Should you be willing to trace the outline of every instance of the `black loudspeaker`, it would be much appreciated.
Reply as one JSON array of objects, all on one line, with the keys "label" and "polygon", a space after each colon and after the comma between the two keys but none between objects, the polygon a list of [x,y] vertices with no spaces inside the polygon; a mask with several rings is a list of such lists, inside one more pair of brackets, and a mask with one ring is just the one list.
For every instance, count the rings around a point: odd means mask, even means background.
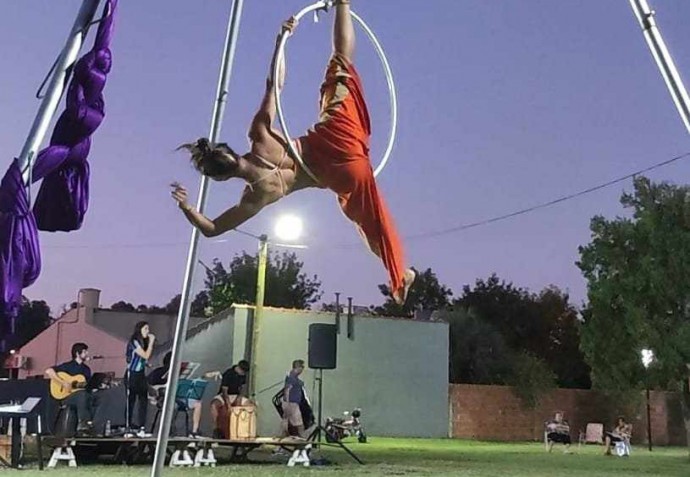
[{"label": "black loudspeaker", "polygon": [[337,326],[329,324],[314,323],[309,326],[308,351],[308,366],[312,369],[336,369],[337,347]]}]

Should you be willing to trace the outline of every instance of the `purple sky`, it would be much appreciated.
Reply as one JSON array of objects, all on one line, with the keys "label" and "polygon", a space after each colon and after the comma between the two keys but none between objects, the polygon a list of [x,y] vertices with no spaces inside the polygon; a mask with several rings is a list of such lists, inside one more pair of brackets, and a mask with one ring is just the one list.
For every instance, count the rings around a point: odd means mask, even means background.
[{"label": "purple sky", "polygon": [[[581,190],[690,150],[690,143],[627,1],[451,0],[353,0],[354,7],[376,31],[386,49],[398,83],[400,102],[399,136],[394,155],[379,181],[403,237],[493,217]],[[170,199],[167,184],[178,179],[196,193],[199,178],[182,155],[171,152],[179,143],[207,135],[230,0],[122,1],[113,44],[114,68],[106,88],[107,118],[96,135],[90,158],[92,167],[91,206],[83,229],[71,234],[42,234],[43,270],[38,282],[24,293],[32,299],[46,299],[54,310],[74,300],[79,287],[100,287],[104,306],[121,299],[135,303],[164,304],[181,289],[190,228]],[[585,298],[585,284],[575,264],[578,246],[589,242],[589,219],[597,213],[610,217],[623,213],[617,199],[628,182],[540,211],[463,232],[405,241],[410,263],[421,269],[432,267],[441,281],[460,293],[462,286],[494,273],[534,292],[552,283],[570,291],[576,304]],[[81,1],[5,0],[0,17],[0,147],[7,164],[19,153],[38,106],[34,93],[61,47]],[[304,217],[309,249],[298,253],[308,273],[320,275],[327,302],[338,290],[363,305],[382,301],[376,285],[387,281],[383,267],[364,248],[329,191],[308,191],[294,194],[243,227],[253,233],[270,232],[277,216],[288,211]],[[244,147],[246,126],[259,102],[273,42],[280,22],[307,3],[295,0],[247,1],[222,137],[240,151]],[[330,47],[330,17],[317,24],[306,20],[289,44],[288,75],[284,103],[293,132],[300,133],[316,118],[318,87]],[[365,83],[374,127],[374,158],[380,158],[389,123],[384,77],[372,48],[361,34],[356,61]],[[658,23],[681,72],[690,72],[690,2],[683,0],[656,1]],[[216,256],[226,261],[237,252],[257,249],[253,239],[231,232],[218,240],[203,240],[200,257],[208,263]],[[212,185],[207,211],[214,216],[237,199],[243,185],[234,181]],[[690,160],[653,171],[652,179],[688,182]]]}]

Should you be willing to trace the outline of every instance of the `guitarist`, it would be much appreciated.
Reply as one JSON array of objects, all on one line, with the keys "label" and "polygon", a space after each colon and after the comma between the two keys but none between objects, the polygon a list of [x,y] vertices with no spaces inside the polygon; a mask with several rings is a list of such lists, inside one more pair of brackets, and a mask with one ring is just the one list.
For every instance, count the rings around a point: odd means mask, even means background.
[{"label": "guitarist", "polygon": [[62,385],[64,390],[70,393],[69,396],[58,402],[76,409],[77,418],[78,420],[77,433],[82,435],[91,433],[93,429],[93,416],[97,403],[94,395],[85,389],[78,389],[74,386],[74,382],[59,377],[57,373],[61,372],[74,376],[83,376],[87,383],[91,378],[91,369],[85,363],[88,358],[88,345],[84,343],[79,342],[74,344],[71,349],[72,360],[44,370],[46,376]]}]

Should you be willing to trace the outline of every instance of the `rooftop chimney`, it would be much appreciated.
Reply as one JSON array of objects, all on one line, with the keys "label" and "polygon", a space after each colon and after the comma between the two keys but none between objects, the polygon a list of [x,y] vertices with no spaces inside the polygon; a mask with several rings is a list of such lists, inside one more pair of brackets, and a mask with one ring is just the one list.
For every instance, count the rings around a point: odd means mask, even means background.
[{"label": "rooftop chimney", "polygon": [[99,306],[100,290],[91,288],[80,289],[78,296],[78,306],[91,309],[97,309]]}]

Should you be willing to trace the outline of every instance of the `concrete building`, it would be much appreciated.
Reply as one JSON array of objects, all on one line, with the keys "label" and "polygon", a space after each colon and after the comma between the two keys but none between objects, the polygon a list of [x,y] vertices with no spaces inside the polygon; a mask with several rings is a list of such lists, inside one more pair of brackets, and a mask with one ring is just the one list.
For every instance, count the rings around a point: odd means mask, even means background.
[{"label": "concrete building", "polygon": [[[368,315],[353,315],[350,320],[343,316],[337,342],[337,370],[323,370],[323,416],[336,416],[355,407],[361,408],[366,429],[371,435],[409,437],[447,437],[449,429],[448,380],[448,327],[447,323],[376,317]],[[279,418],[271,402],[272,396],[279,391],[293,359],[304,359],[307,363],[309,325],[313,323],[335,324],[335,313],[265,308],[258,332],[256,371],[256,384],[258,408],[258,429],[260,435],[277,435],[279,431]],[[183,355],[185,360],[202,363],[198,374],[213,370],[224,370],[241,359],[251,357],[251,335],[254,307],[236,305],[220,315],[189,329]],[[316,412],[317,372],[307,368],[302,378]],[[217,384],[212,383],[204,398],[206,405],[217,390]],[[161,348],[160,355],[167,351]]]}]

